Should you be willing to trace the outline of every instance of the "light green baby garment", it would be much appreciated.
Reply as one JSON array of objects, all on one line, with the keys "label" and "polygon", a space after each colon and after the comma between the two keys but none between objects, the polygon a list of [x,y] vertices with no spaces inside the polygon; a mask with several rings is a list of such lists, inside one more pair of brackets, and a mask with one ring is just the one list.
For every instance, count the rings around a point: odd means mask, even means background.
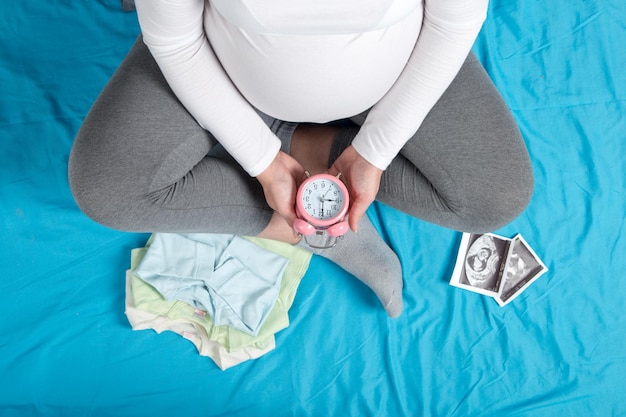
[{"label": "light green baby garment", "polygon": [[[307,269],[312,256],[310,252],[289,244],[270,240],[251,237],[245,238],[262,248],[273,252],[289,260],[281,281],[279,293],[274,306],[255,337],[226,325],[216,326],[206,312],[198,309],[182,301],[168,301],[154,288],[133,273],[130,278],[129,289],[134,307],[156,315],[164,316],[171,320],[186,320],[201,326],[205,330],[209,340],[213,340],[225,347],[228,352],[233,352],[245,347],[266,348],[269,339],[276,333],[289,325],[288,311],[292,304],[299,284]],[[149,239],[146,247],[133,249],[131,253],[131,272],[136,269],[151,243]]]}]

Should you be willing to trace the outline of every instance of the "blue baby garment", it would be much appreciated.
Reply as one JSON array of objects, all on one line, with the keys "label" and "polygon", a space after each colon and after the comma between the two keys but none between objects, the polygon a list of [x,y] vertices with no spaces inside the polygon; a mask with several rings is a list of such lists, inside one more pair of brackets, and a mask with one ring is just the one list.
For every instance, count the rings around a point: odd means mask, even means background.
[{"label": "blue baby garment", "polygon": [[210,313],[215,325],[227,325],[252,335],[256,334],[274,305],[279,293],[280,285],[288,260],[249,241],[234,235],[157,233],[153,235],[153,240],[136,271],[137,275],[156,289],[168,300],[179,300]]}]

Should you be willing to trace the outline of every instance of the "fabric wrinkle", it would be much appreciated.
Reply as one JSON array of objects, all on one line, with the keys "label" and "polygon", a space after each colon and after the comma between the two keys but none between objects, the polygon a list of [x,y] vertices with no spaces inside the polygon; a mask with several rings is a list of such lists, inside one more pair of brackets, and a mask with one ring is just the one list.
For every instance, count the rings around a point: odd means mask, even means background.
[{"label": "fabric wrinkle", "polygon": [[[222,370],[246,360],[255,359],[275,348],[275,334],[289,326],[288,312],[292,304],[300,281],[306,272],[312,255],[308,252],[284,243],[252,237],[243,238],[230,235],[215,235],[199,233],[178,234],[174,239],[168,234],[165,239],[154,233],[143,248],[136,248],[131,251],[131,267],[127,272],[126,315],[134,330],[153,329],[157,334],[169,329],[194,343],[201,355],[211,357]],[[166,247],[173,242],[193,242],[200,251],[212,242],[214,251],[222,255],[211,260],[211,268],[221,263],[235,266],[235,270],[241,270],[241,265],[254,263],[263,264],[249,249],[255,247],[284,260],[285,265],[275,261],[259,275],[264,282],[275,283],[276,296],[273,303],[261,305],[269,311],[255,336],[230,325],[218,324],[213,320],[209,310],[204,310],[175,298],[167,300],[157,288],[140,277],[137,273],[139,266],[150,266],[152,261],[143,262],[151,247],[155,245],[155,254],[163,250],[163,239]],[[235,278],[232,284],[228,278],[219,274],[211,274],[220,280],[213,284],[219,289],[222,282],[227,290],[241,299],[240,289],[241,283]],[[246,305],[239,310],[244,317],[260,317],[254,307],[251,312]],[[232,307],[238,300],[233,303],[227,294],[223,303]],[[255,297],[260,293],[256,290],[250,293]],[[203,273],[195,268],[197,276]],[[178,272],[184,269],[178,265]],[[177,269],[171,267],[169,272]]]}]

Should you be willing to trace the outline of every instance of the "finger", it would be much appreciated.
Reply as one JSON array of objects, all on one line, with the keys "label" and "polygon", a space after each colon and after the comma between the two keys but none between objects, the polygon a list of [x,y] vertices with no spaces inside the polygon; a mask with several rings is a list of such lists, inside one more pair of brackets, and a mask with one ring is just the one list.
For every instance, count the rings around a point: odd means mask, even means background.
[{"label": "finger", "polygon": [[296,217],[295,206],[289,205],[283,205],[283,206],[276,210],[281,217],[283,217],[286,222],[292,227]]},{"label": "finger", "polygon": [[293,226],[296,216],[295,210],[291,210],[284,214],[285,219],[290,226]]},{"label": "finger", "polygon": [[357,199],[352,204],[349,211],[348,222],[351,230],[356,233],[358,230],[358,223],[367,210],[368,205]]}]

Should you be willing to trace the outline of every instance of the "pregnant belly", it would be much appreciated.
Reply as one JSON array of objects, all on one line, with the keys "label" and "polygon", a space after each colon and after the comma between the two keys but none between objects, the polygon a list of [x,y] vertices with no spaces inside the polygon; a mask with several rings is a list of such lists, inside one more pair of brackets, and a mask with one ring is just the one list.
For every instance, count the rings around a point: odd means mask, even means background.
[{"label": "pregnant belly", "polygon": [[288,121],[321,123],[353,116],[370,108],[388,92],[403,70],[416,42],[421,22],[421,13],[415,13],[402,21],[386,29],[357,34],[314,35],[283,35],[250,33],[229,23],[215,13],[205,23],[211,44],[223,67],[238,90],[254,107],[275,118]]}]

